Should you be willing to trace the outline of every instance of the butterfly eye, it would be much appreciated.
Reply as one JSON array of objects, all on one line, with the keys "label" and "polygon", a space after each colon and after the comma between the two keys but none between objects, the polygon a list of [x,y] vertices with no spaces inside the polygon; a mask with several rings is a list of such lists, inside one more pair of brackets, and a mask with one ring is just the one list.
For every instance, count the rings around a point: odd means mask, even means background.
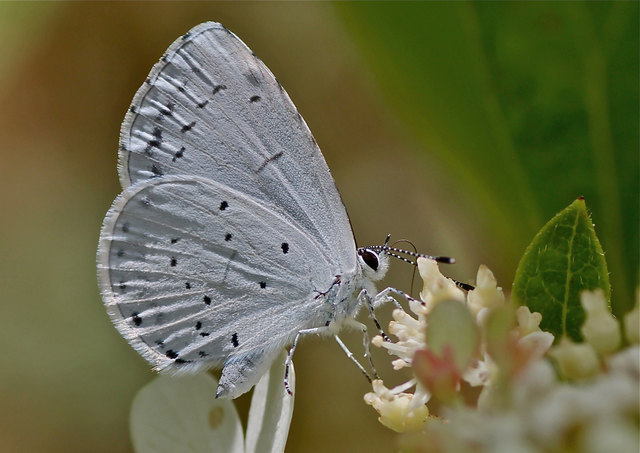
[{"label": "butterfly eye", "polygon": [[372,269],[375,271],[377,271],[379,264],[379,260],[377,254],[371,251],[367,250],[359,250],[358,253],[361,257],[364,262]]}]

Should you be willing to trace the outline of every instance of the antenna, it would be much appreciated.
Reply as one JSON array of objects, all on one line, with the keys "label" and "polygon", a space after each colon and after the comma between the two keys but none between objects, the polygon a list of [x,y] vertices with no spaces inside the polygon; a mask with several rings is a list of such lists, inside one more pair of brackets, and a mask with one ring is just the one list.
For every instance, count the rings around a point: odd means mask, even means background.
[{"label": "antenna", "polygon": [[[378,252],[383,252],[390,256],[417,267],[417,258],[421,258],[420,257],[433,260],[440,263],[451,264],[456,263],[455,258],[451,257],[429,255],[416,252],[413,252],[388,245],[391,236],[389,233],[383,245],[377,245],[364,247],[362,248]],[[474,286],[452,279],[458,287],[466,291],[470,291],[476,288]],[[415,247],[411,241],[405,239],[401,239],[393,243],[406,242]],[[401,254],[416,258],[416,262],[401,255]]]}]

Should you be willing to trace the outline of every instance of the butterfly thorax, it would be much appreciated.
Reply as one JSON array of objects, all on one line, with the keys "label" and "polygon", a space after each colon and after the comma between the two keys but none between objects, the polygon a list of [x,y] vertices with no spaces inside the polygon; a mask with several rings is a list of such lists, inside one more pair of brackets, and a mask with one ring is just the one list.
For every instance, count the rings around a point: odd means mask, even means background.
[{"label": "butterfly thorax", "polygon": [[351,271],[336,275],[326,291],[316,291],[316,299],[323,302],[321,310],[316,318],[314,327],[329,326],[334,327],[338,331],[345,320],[355,317],[362,305],[359,296],[364,289],[368,294],[376,294],[376,288],[374,282],[384,277],[388,268],[388,257],[385,252],[380,253],[362,247],[358,252],[358,259],[356,268]]}]

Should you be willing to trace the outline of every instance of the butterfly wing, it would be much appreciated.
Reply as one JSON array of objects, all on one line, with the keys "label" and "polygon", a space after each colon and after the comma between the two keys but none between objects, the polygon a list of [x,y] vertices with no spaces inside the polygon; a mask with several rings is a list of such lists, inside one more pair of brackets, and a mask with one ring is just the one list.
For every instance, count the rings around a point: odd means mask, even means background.
[{"label": "butterfly wing", "polygon": [[325,282],[332,280],[329,264],[322,257],[320,244],[312,240],[307,233],[280,215],[275,207],[213,181],[198,177],[171,176],[148,180],[129,187],[116,199],[104,222],[100,240],[98,270],[99,284],[109,313],[116,327],[135,349],[159,371],[192,372],[224,363],[221,393],[237,396],[250,388],[268,365],[272,356],[293,339],[296,332],[326,318],[321,305],[313,296],[315,290],[327,290]]},{"label": "butterfly wing", "polygon": [[234,397],[249,389],[278,350],[302,328],[326,325],[334,308],[317,297],[317,291],[327,291],[337,275],[353,275],[358,272],[354,241],[347,215],[324,158],[303,119],[274,75],[236,36],[221,25],[209,22],[197,26],[172,44],[136,94],[120,131],[119,173],[124,192],[115,201],[104,223],[98,253],[99,283],[110,314],[120,332],[158,370],[188,371],[223,364],[220,393]]},{"label": "butterfly wing", "polygon": [[327,165],[308,127],[283,88],[270,71],[239,38],[220,24],[209,22],[197,26],[172,44],[137,93],[122,125],[120,145],[120,177],[123,187],[157,176],[182,174],[200,176],[216,181],[258,200],[278,206],[282,215],[288,217],[324,246],[321,252],[335,266],[335,273],[356,268],[355,244],[346,212]]}]

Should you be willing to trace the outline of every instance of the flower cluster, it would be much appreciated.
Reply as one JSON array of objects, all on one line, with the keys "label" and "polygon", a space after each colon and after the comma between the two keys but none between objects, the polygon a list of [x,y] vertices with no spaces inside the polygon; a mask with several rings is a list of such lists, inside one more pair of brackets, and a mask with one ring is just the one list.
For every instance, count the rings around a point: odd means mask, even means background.
[{"label": "flower cluster", "polygon": [[[388,331],[398,340],[386,341],[379,335],[372,340],[373,344],[386,350],[395,358],[392,363],[395,370],[411,368],[412,379],[394,388],[387,388],[381,380],[373,381],[373,392],[365,394],[365,402],[378,411],[381,424],[398,432],[413,433],[404,437],[407,449],[431,452],[523,451],[638,451],[640,352],[638,345],[638,306],[623,319],[628,347],[620,350],[623,339],[619,325],[607,308],[605,296],[601,291],[582,293],[581,302],[587,316],[581,331],[585,341],[577,344],[564,337],[554,345],[554,335],[540,330],[541,314],[530,312],[526,306],[514,307],[505,297],[490,270],[482,265],[478,271],[476,288],[466,294],[451,280],[441,275],[435,262],[420,258],[418,265],[424,284],[419,300],[409,300],[409,313],[395,309]],[[428,407],[434,399],[439,401],[438,417],[431,414]]]}]

